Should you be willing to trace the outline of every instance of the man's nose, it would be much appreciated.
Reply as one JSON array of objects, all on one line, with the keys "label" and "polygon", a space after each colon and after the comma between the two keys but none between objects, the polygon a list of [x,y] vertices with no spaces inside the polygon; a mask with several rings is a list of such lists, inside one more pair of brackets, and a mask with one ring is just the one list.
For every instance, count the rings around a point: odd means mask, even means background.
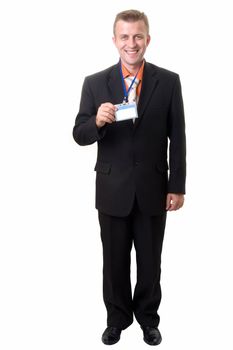
[{"label": "man's nose", "polygon": [[134,37],[130,37],[128,42],[128,46],[132,48],[136,46],[136,42]]}]

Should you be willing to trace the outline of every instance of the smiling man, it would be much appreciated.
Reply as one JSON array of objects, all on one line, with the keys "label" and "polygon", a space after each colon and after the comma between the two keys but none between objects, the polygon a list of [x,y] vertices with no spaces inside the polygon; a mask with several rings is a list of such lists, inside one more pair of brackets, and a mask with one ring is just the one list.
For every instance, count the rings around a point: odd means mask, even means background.
[{"label": "smiling man", "polygon": [[[126,329],[133,321],[133,314],[142,328],[144,341],[150,345],[158,345],[162,339],[158,326],[160,319],[158,312],[161,299],[160,270],[162,248],[167,212],[180,209],[184,202],[186,165],[185,154],[185,125],[180,80],[177,74],[144,61],[144,55],[150,42],[149,27],[147,16],[135,9],[119,13],[115,19],[113,41],[119,53],[120,59],[118,64],[86,78],[83,85],[80,107],[73,131],[73,137],[78,144],[87,145],[98,142],[98,150],[96,166],[96,207],[98,211],[103,249],[103,296],[107,311],[107,327],[102,336],[103,344],[111,345],[119,341],[122,330]],[[130,275],[130,254],[133,243],[136,251],[137,271],[137,282],[132,294]],[[167,160],[168,148],[169,140],[169,160]]]},{"label": "smiling man", "polygon": [[148,24],[142,19],[135,22],[127,22],[117,17],[114,27],[114,35],[113,40],[119,52],[121,58],[121,62],[132,74],[136,75],[138,69],[142,64],[145,51],[150,42],[150,38],[148,30]]}]

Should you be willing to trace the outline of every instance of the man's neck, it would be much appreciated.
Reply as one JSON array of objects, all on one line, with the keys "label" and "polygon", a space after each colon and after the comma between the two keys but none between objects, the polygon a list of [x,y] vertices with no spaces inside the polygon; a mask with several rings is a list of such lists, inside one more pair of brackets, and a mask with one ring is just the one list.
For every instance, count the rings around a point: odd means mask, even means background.
[{"label": "man's neck", "polygon": [[130,73],[134,76],[136,75],[140,68],[143,62],[142,60],[141,62],[135,65],[129,65],[125,63],[122,62],[122,63]]}]

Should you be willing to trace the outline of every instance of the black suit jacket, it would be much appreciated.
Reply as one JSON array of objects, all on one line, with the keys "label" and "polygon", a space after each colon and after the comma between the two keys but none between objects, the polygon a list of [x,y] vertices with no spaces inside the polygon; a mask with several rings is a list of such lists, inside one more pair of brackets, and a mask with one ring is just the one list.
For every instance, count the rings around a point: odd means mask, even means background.
[{"label": "black suit jacket", "polygon": [[[99,130],[96,126],[95,120],[98,108],[102,103],[109,102],[116,104],[123,102],[123,91],[120,73],[120,63],[100,72],[85,78],[82,91],[80,106],[73,131],[73,136],[76,142],[81,145],[88,145],[98,141],[98,152],[96,166],[96,208],[107,214],[121,217],[129,214],[136,195],[141,211],[149,215],[159,215],[165,212],[167,193],[185,193],[185,176],[186,172],[185,151],[185,127],[183,106],[180,81],[177,74],[146,62],[144,69],[141,93],[138,104],[138,113],[139,117],[134,123],[130,120],[107,124]],[[169,151],[169,173],[168,170],[168,149]]]}]

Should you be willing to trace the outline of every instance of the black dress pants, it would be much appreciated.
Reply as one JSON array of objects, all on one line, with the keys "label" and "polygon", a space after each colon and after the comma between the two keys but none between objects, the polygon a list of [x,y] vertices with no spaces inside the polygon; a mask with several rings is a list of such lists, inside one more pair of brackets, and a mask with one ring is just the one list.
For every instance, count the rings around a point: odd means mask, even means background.
[{"label": "black dress pants", "polygon": [[[157,216],[148,216],[140,212],[136,199],[133,208],[129,216],[125,217],[115,217],[99,212],[99,218],[103,248],[103,296],[107,311],[107,325],[125,329],[133,322],[133,313],[139,324],[143,326],[157,327],[159,323],[158,309],[161,301],[160,272],[162,247],[166,220],[166,211],[163,215]],[[132,296],[130,273],[131,250],[133,242],[136,250],[137,276],[137,282]]]}]

